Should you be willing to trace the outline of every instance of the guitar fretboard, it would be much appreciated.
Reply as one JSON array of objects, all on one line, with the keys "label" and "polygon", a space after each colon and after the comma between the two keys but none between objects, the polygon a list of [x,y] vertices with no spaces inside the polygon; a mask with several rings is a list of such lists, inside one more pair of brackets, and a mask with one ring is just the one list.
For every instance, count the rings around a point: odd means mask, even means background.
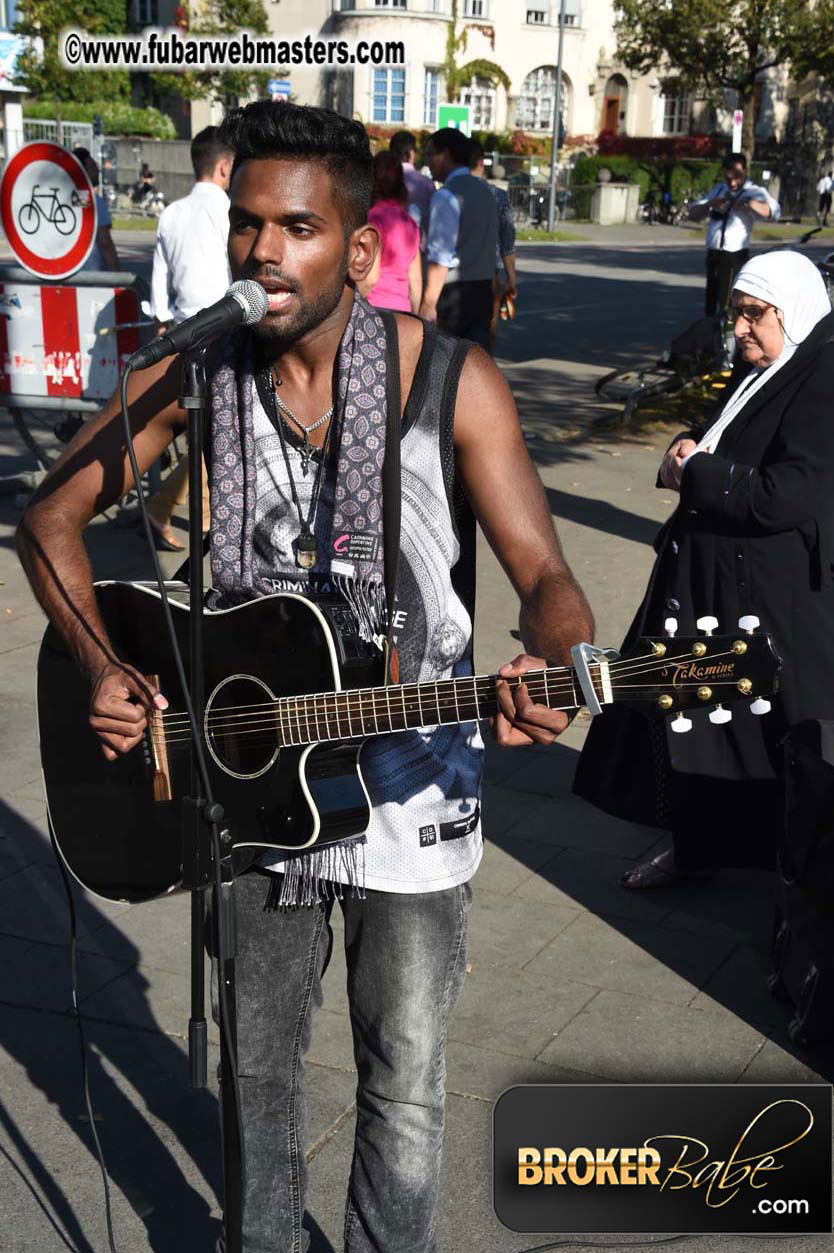
[{"label": "guitar fretboard", "polygon": [[[414,684],[376,687],[281,698],[275,702],[275,718],[283,745],[301,746],[317,742],[358,738],[443,724],[452,724],[492,717],[498,712],[497,689],[498,675],[467,677]],[[553,667],[543,670],[526,672],[523,677],[506,679],[511,688],[525,682],[536,701],[557,709],[573,709],[583,702],[575,685],[574,671],[569,667]]]}]

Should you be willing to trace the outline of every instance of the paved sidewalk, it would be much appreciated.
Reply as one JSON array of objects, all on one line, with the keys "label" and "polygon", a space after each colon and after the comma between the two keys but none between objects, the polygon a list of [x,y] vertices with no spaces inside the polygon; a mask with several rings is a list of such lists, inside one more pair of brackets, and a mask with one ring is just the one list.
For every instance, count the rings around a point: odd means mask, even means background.
[{"label": "paved sidewalk", "polygon": [[[547,1237],[510,1234],[493,1217],[490,1193],[491,1103],[509,1084],[538,1080],[626,1082],[640,1080],[810,1081],[832,1073],[832,1053],[799,1054],[786,1041],[786,1011],[763,991],[772,888],[766,875],[726,873],[708,882],[633,896],[618,887],[618,876],[657,843],[657,832],[604,817],[570,796],[570,782],[587,723],[580,717],[555,748],[489,752],[484,802],[486,854],[476,879],[467,982],[450,1031],[446,1159],[438,1243],[440,1253],[510,1253],[547,1244]],[[35,664],[43,624],[13,553],[14,502],[0,496],[0,669],[4,712],[0,737],[0,1156],[4,1219],[0,1232],[2,1253],[99,1253],[107,1248],[100,1179],[83,1110],[75,1030],[69,1012],[66,902],[46,836],[33,707]],[[218,1228],[220,1182],[215,1087],[196,1093],[187,1087],[188,901],[183,896],[139,907],[110,906],[79,894],[81,999],[91,1049],[93,1102],[112,1180],[118,1253],[207,1253]],[[507,368],[528,418],[527,430],[571,564],[591,596],[601,643],[619,643],[650,567],[652,536],[672,501],[652,486],[662,438],[558,440],[566,379],[581,394],[595,368],[542,361]],[[311,1052],[311,1210],[315,1250],[340,1249],[344,1191],[350,1159],[355,1081],[338,937]],[[481,549],[476,644],[479,670],[491,670],[515,653],[516,601],[489,550]],[[100,519],[89,530],[89,551],[97,576],[148,577],[151,567],[141,538],[112,519]],[[28,465],[6,415],[0,413],[0,473]],[[699,1238],[698,1249],[751,1250],[749,1239]],[[790,1249],[834,1250],[828,1236],[791,1240]],[[218,1051],[212,1026],[209,1063],[212,1076]]]}]

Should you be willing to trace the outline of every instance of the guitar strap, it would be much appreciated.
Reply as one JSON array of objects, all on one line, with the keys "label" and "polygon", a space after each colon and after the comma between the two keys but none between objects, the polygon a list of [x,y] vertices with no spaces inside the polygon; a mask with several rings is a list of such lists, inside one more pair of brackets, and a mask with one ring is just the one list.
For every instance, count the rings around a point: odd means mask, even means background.
[{"label": "guitar strap", "polygon": [[383,545],[384,577],[388,621],[385,653],[386,683],[396,683],[400,680],[398,656],[392,637],[400,548],[401,516],[401,437],[402,431],[399,344],[395,314],[389,311],[380,311],[386,337],[386,441],[382,475]]}]

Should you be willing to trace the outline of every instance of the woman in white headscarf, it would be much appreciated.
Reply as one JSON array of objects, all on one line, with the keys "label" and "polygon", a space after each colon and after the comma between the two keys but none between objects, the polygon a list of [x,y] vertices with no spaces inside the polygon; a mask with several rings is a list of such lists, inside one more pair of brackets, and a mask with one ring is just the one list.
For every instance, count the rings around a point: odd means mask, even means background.
[{"label": "woman in white headscarf", "polygon": [[734,706],[732,721],[719,727],[709,723],[707,709],[694,712],[692,732],[678,736],[619,705],[593,723],[577,771],[575,790],[611,814],[672,831],[672,846],[626,873],[622,885],[633,889],[662,886],[695,871],[722,866],[772,866],[782,829],[783,794],[780,740],[789,726],[805,718],[834,717],[834,320],[820,272],[802,253],[782,251],[756,256],[741,269],[734,284],[730,307],[737,342],[748,369],[717,418],[705,431],[691,431],[673,441],[660,466],[659,485],[680,492],[680,504],[655,541],[657,559],[645,597],[625,643],[645,633],[662,633],[666,618],[676,618],[680,634],[697,634],[696,619],[709,614],[718,619],[720,632],[734,632],[743,615],[756,615],[783,660],[780,691],[766,717],[754,717],[744,703]]}]

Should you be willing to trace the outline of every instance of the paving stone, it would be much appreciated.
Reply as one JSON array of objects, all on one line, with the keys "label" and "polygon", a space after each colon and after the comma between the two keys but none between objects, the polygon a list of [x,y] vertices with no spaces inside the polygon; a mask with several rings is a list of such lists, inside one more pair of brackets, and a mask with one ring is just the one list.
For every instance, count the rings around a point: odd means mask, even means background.
[{"label": "paving stone", "polygon": [[765,871],[727,870],[713,876],[688,879],[675,888],[678,902],[663,922],[669,928],[751,943],[765,949],[770,945],[776,889],[775,875]]},{"label": "paving stone", "polygon": [[460,1000],[452,1017],[449,1030],[451,1038],[459,1042],[486,1045],[493,1050],[531,1059],[536,1057],[549,1042],[597,992],[590,986],[564,980],[541,979],[526,972],[508,971],[492,967],[484,972],[477,966],[466,978]]},{"label": "paving stone", "polygon": [[[54,865],[29,865],[0,882],[0,934],[8,934],[58,944],[66,943],[69,938],[69,910],[59,869]],[[108,924],[108,915],[117,916],[120,907],[93,901],[87,893],[77,890],[75,896],[79,936],[83,936],[100,927]]]},{"label": "paving stone", "polygon": [[656,830],[619,820],[601,812],[577,797],[564,796],[536,810],[529,816],[525,813],[507,833],[527,839],[547,842],[556,845],[606,852],[623,857],[640,858],[657,840],[658,834]]},{"label": "paving stone", "polygon": [[538,1057],[540,1061],[569,1068],[592,1067],[601,1076],[623,1082],[733,1082],[741,1075],[763,1042],[764,1035],[719,1006],[698,1009],[603,990],[567,1026]]},{"label": "paving stone", "polygon": [[821,1076],[834,1074],[834,1047],[829,1045],[806,1049],[800,1049],[788,1042],[786,1034],[780,1033],[780,1039],[767,1039],[738,1079],[742,1083],[820,1083]]},{"label": "paving stone", "polygon": [[480,1047],[452,1039],[448,1044],[446,1088],[448,1092],[493,1101],[508,1087],[525,1083],[596,1082],[604,1077],[602,1072],[592,1073],[589,1068],[594,1059],[588,1053],[580,1064],[571,1066],[557,1061],[524,1058],[496,1051],[489,1047]]},{"label": "paving stone", "polygon": [[570,794],[577,763],[577,753],[558,742],[543,751],[532,752],[528,749],[515,749],[521,759],[519,769],[512,773],[506,784],[516,791],[533,793],[551,798]]},{"label": "paving stone", "polygon": [[11,614],[6,613],[6,605],[0,608],[0,656],[4,657],[15,650],[34,645],[39,646],[43,636],[46,624],[45,617],[39,609],[27,612],[26,608],[12,610]]},{"label": "paving stone", "polygon": [[577,919],[579,912],[554,905],[538,905],[534,907],[525,902],[478,890],[476,881],[473,909],[470,916],[467,958],[472,968],[485,972],[494,967],[520,968],[535,957],[545,946]]},{"label": "paving stone", "polygon": [[530,841],[516,840],[501,834],[490,837],[485,835],[484,854],[477,873],[476,884],[478,890],[484,890],[507,896],[531,879],[535,879],[540,868],[550,859],[554,850],[549,846]]},{"label": "paving stone", "polygon": [[[625,859],[595,850],[567,848],[537,869],[537,873],[528,877],[513,892],[513,896],[533,902],[560,904],[569,907],[578,907],[606,917],[620,917],[649,922],[660,922],[671,913],[665,894],[628,891],[620,885],[620,877],[632,864]],[[509,848],[513,837],[505,836]]]},{"label": "paving stone", "polygon": [[751,1023],[761,1027],[784,1028],[792,1012],[785,1004],[774,999],[767,991],[769,964],[766,952],[747,946],[739,946],[708,980],[692,1002],[693,1008],[700,1008],[705,1000],[715,1001]]},{"label": "paving stone", "polygon": [[[85,998],[82,1004],[85,1017],[110,1023],[124,1024],[152,1032],[162,1032],[181,1039],[187,1038],[191,1002],[190,969],[187,963],[180,972],[158,971],[141,965],[128,967],[125,972],[102,989]],[[210,964],[206,959],[206,1015],[209,1040],[217,1044],[218,1031],[211,1017],[209,996]]]},{"label": "paving stone", "polygon": [[530,796],[520,797],[518,792],[507,784],[493,782],[485,779],[481,803],[484,838],[491,841],[518,823],[520,806],[524,805],[524,815],[529,818],[547,804],[546,798]]},{"label": "paving stone", "polygon": [[606,920],[584,914],[525,966],[528,971],[542,977],[567,978],[612,991],[630,993],[654,1000],[687,1005],[710,975],[726,957],[731,948],[727,943],[710,938],[697,937],[627,920]]},{"label": "paving stone", "polygon": [[[52,1010],[63,1013],[72,1011],[72,988],[69,955],[67,947],[3,938],[0,942],[0,1001],[13,1005]],[[80,1002],[111,982],[126,970],[125,963],[98,956],[88,955],[78,962],[78,982]]]}]

